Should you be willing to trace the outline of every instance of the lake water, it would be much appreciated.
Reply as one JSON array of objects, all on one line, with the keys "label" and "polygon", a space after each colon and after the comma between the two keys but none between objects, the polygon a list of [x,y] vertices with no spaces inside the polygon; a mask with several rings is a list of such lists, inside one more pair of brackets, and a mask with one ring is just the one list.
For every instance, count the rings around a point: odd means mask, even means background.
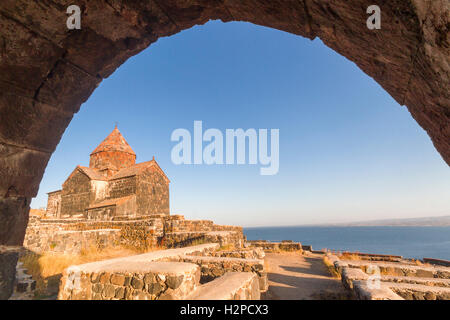
[{"label": "lake water", "polygon": [[341,251],[357,251],[365,253],[371,253],[400,255],[409,258],[422,258],[424,257],[450,260],[450,227],[391,227],[378,227],[270,227],[244,228],[244,232],[248,240],[266,240],[271,241],[292,240],[307,245],[311,245],[315,251],[324,248]]}]

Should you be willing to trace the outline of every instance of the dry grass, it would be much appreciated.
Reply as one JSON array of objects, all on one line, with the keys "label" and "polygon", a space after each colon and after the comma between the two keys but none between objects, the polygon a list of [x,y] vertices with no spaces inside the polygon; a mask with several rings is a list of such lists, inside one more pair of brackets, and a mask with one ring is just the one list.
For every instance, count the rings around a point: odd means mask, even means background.
[{"label": "dry grass", "polygon": [[336,269],[334,265],[331,261],[328,256],[324,256],[323,258],[323,262],[327,268],[329,272],[333,277],[341,279],[340,278],[342,277]]},{"label": "dry grass", "polygon": [[357,254],[353,253],[343,253],[339,258],[342,260],[352,260],[356,261],[363,260],[361,256]]},{"label": "dry grass", "polygon": [[[36,282],[36,298],[42,298],[54,295],[57,293],[60,278],[63,271],[71,265],[77,265],[86,263],[114,258],[134,255],[142,253],[144,251],[120,247],[100,249],[93,247],[91,248],[82,250],[79,254],[63,254],[45,253],[40,255],[33,252],[30,252],[21,257],[20,260],[29,273]],[[153,248],[145,251],[146,252],[163,249],[161,248]]]},{"label": "dry grass", "polygon": [[235,245],[233,244],[226,244],[228,245],[224,245],[220,246],[220,248],[216,251],[231,251],[235,250]]}]

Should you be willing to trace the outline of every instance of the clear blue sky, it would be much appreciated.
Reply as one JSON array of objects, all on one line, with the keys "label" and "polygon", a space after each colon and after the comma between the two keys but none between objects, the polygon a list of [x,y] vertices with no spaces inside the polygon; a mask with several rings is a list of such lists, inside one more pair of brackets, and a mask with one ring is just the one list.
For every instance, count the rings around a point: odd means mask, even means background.
[{"label": "clear blue sky", "polygon": [[[171,180],[171,214],[183,214],[189,219],[211,219],[218,223],[250,226],[337,222],[357,220],[445,215],[450,213],[450,170],[433,146],[425,131],[414,121],[406,108],[399,105],[372,79],[366,75],[354,64],[325,46],[320,40],[313,41],[279,31],[244,23],[225,23],[215,21],[160,40],[138,55],[130,59],[101,84],[70,124],[50,161],[41,184],[39,194],[32,204],[34,208],[46,205],[46,193],[58,189],[76,165],[88,165],[90,152],[113,130],[115,121],[119,121],[119,128],[136,153],[138,162],[150,160],[153,155]],[[204,128],[218,128],[224,132],[228,128],[278,128],[280,132],[280,170],[276,176],[259,176],[259,165],[224,166],[177,166],[171,163],[170,152],[175,143],[170,141],[172,130],[179,128],[193,129],[193,120],[202,120]]]}]

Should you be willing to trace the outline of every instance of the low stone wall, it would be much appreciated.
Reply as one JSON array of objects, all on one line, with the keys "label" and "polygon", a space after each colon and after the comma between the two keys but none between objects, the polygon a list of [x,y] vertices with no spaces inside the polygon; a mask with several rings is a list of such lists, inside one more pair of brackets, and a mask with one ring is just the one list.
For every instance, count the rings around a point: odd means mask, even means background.
[{"label": "low stone wall", "polygon": [[265,241],[258,240],[254,241],[247,241],[247,245],[251,246],[252,247],[259,247],[264,249],[265,250],[271,250],[275,251],[279,250],[290,251],[302,251],[302,247],[301,243],[297,242],[286,241],[284,242],[271,242]]},{"label": "low stone wall", "polygon": [[161,244],[166,247],[170,248],[175,247],[181,247],[188,246],[200,242],[206,242],[219,243],[221,246],[232,245],[238,248],[242,247],[244,239],[242,233],[233,231],[213,231],[209,232],[174,232],[166,233],[162,239]]},{"label": "low stone wall", "polygon": [[400,262],[388,262],[355,260],[340,260],[336,255],[328,254],[328,258],[334,265],[336,270],[340,273],[343,285],[352,292],[357,299],[366,300],[450,300],[450,268],[444,267],[414,265],[412,261],[404,260]]},{"label": "low stone wall", "polygon": [[381,276],[377,278],[370,279],[370,275],[366,274],[360,269],[344,267],[342,274],[342,281],[345,287],[353,291],[357,299],[365,300],[450,300],[450,282],[449,280],[422,278],[424,279],[386,276]]},{"label": "low stone wall", "polygon": [[434,286],[430,286],[414,284],[397,283],[389,285],[389,286],[392,291],[406,300],[450,300],[450,288],[447,287],[445,288]]},{"label": "low stone wall", "polygon": [[256,247],[254,248],[249,248],[238,250],[234,250],[218,251],[211,253],[211,256],[220,257],[238,258],[245,259],[264,259],[265,255],[264,251],[262,248]]},{"label": "low stone wall", "polygon": [[431,266],[427,266],[408,264],[404,263],[374,262],[345,260],[341,262],[351,268],[359,268],[363,270],[363,271],[367,271],[367,269],[377,267],[382,275],[386,275],[406,277],[433,278],[450,279],[450,267]]},{"label": "low stone wall", "polygon": [[194,292],[187,297],[188,300],[260,300],[260,290],[258,277],[252,273],[231,272],[210,282],[198,287]]},{"label": "low stone wall", "polygon": [[[64,234],[64,242],[68,248],[69,235],[74,235],[73,242],[84,240],[78,233],[62,233],[68,231],[75,231],[79,232],[103,229],[115,229],[120,230],[120,241],[116,243],[122,246],[146,250],[157,246],[176,247],[188,246],[200,242],[216,242],[222,245],[232,244],[238,248],[242,247],[245,239],[241,227],[213,225],[212,221],[204,220],[184,220],[184,216],[151,215],[130,217],[122,216],[116,217],[111,221],[97,221],[81,219],[42,219],[36,216],[30,218],[24,242],[25,247],[36,252],[53,251],[56,242],[55,237]],[[181,232],[174,232],[170,230],[188,230]],[[89,246],[82,243],[82,247]]]},{"label": "low stone wall", "polygon": [[[65,252],[60,247],[68,247],[67,253],[72,253],[76,251],[69,248],[73,247],[88,247],[96,242],[92,238],[91,234],[98,234],[97,239],[100,243],[106,243],[112,245],[121,245],[127,247],[138,248],[144,250],[157,246],[159,240],[163,234],[162,228],[163,224],[161,219],[157,218],[130,220],[125,219],[117,221],[92,221],[76,219],[41,219],[35,216],[30,222],[28,226],[24,242],[24,247],[38,253],[45,252]],[[104,240],[102,236],[105,230],[116,230],[115,232],[111,231],[114,236],[110,241]],[[61,240],[64,244],[58,244]]]},{"label": "low stone wall", "polygon": [[450,261],[448,260],[439,259],[429,258],[425,258],[423,259],[424,263],[428,263],[441,266],[450,267]]},{"label": "low stone wall", "polygon": [[197,264],[201,267],[201,276],[200,283],[206,283],[224,275],[226,272],[251,272],[257,274],[260,282],[260,288],[262,291],[266,291],[268,287],[267,273],[264,269],[264,260],[252,259],[229,258],[219,257],[195,256],[187,255],[179,257],[178,261]]},{"label": "low stone wall", "polygon": [[[204,254],[218,249],[219,245],[215,243],[182,248],[157,251],[139,255],[106,260],[70,267],[64,271],[60,284],[58,299],[83,300],[145,300],[168,299],[223,299],[236,300],[251,299],[260,299],[261,279],[258,275],[263,267],[262,261],[250,261],[244,266],[237,267],[237,261],[242,259],[188,256],[195,253]],[[198,258],[220,261],[232,262],[228,269],[250,270],[254,272],[233,272],[223,274],[207,284],[200,285],[201,269]],[[191,258],[198,263],[188,262]]]},{"label": "low stone wall", "polygon": [[403,257],[402,256],[394,255],[374,254],[369,253],[351,252],[345,251],[340,254],[344,257],[347,256],[356,256],[360,259],[362,260],[375,261],[398,262],[402,261]]},{"label": "low stone wall", "polygon": [[100,249],[117,246],[120,242],[121,233],[120,230],[114,229],[96,229],[98,230],[78,231],[59,231],[48,237],[45,242],[40,242],[38,247],[28,246],[28,249],[37,252],[48,252],[64,254],[78,254],[83,250],[91,248],[96,248]]},{"label": "low stone wall", "polygon": [[60,285],[58,299],[67,300],[146,300],[169,299],[183,299],[195,289],[198,283],[200,275],[200,269],[196,264],[165,262],[158,262],[138,263],[124,259],[122,263],[116,262],[110,265],[109,260],[71,267],[64,272]]},{"label": "low stone wall", "polygon": [[164,227],[167,232],[196,232],[219,231],[233,231],[243,233],[243,228],[238,226],[216,225],[213,221],[209,220],[185,220],[183,216],[171,216],[170,220],[166,218]]}]

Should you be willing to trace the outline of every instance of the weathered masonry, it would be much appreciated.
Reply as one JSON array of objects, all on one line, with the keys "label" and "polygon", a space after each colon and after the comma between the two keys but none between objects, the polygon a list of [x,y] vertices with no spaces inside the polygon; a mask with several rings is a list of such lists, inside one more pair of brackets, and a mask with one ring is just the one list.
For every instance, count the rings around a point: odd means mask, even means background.
[{"label": "weathered masonry", "polygon": [[48,193],[47,217],[60,219],[74,217],[92,220],[110,220],[115,217],[124,216],[140,216],[156,214],[169,214],[169,180],[163,171],[154,159],[150,161],[136,164],[136,155],[117,128],[90,154],[90,167],[77,166],[64,183],[61,190]]},{"label": "weathered masonry", "polygon": [[196,25],[203,24],[212,19],[225,21],[244,21],[281,30],[312,39],[319,37],[326,45],[353,62],[376,81],[401,105],[405,105],[415,120],[429,135],[433,144],[446,162],[450,165],[450,67],[449,22],[450,2],[446,0],[401,0],[379,1],[382,13],[382,25],[380,30],[369,30],[366,25],[366,10],[374,0],[270,0],[168,0],[164,1],[76,0],[82,11],[82,29],[68,31],[66,9],[72,2],[64,0],[55,1],[3,0],[0,3],[0,260],[0,298],[10,296],[17,256],[11,253],[14,246],[21,246],[25,235],[31,198],[35,197],[48,161],[72,118],[104,78],[108,77],[123,63],[162,37],[170,36]]}]

